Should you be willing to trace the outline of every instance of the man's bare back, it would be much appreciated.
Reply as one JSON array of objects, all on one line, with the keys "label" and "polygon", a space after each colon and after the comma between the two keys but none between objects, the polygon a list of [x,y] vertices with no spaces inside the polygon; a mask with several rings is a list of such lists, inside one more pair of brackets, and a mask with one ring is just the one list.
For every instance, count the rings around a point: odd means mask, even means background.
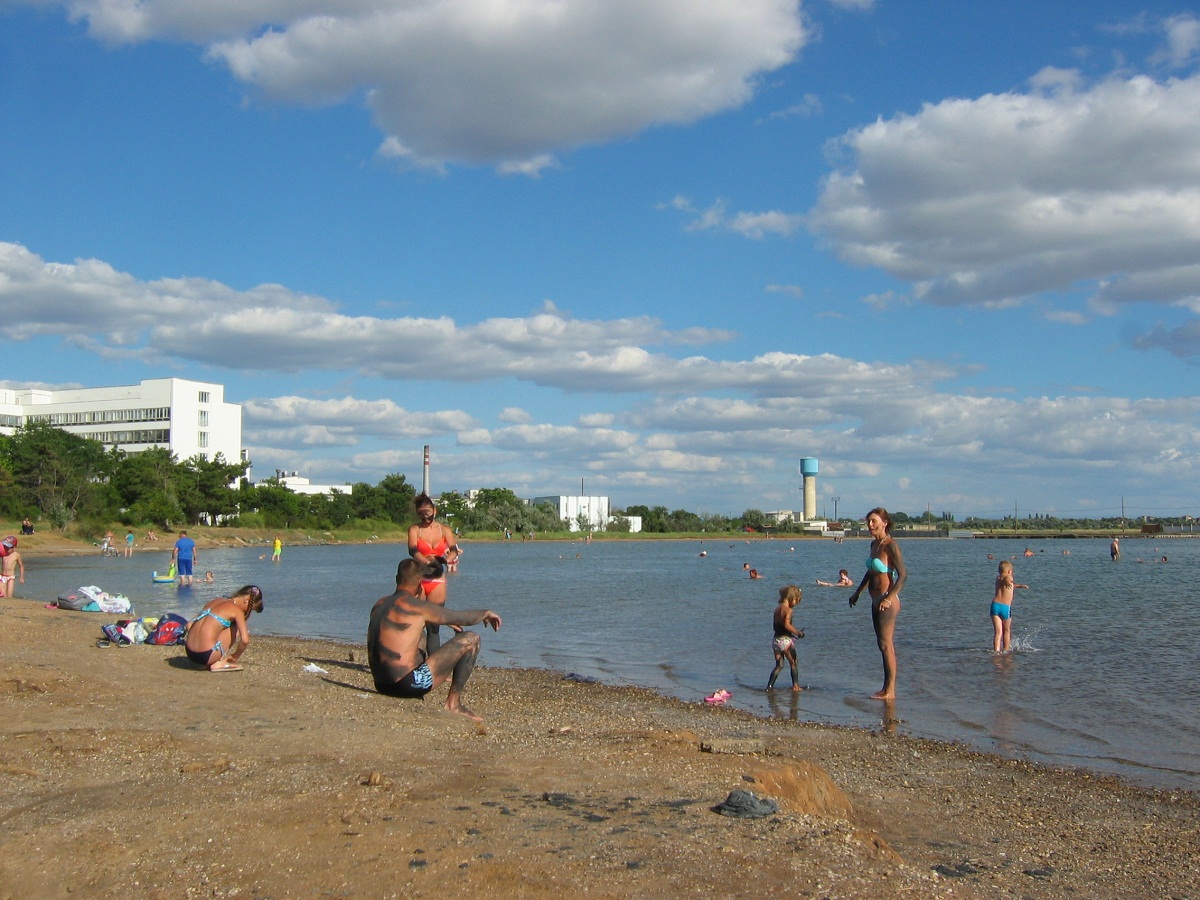
[{"label": "man's bare back", "polygon": [[[368,659],[377,690],[387,695],[408,698],[421,698],[448,679],[451,683],[446,702],[446,710],[479,721],[483,720],[461,704],[461,694],[473,670],[481,644],[479,634],[472,632],[462,632],[462,627],[483,623],[498,631],[501,618],[490,610],[455,611],[427,601],[421,594],[421,581],[424,567],[412,559],[405,559],[398,566],[396,591],[376,602],[371,613],[367,639]],[[448,625],[460,633],[426,656],[424,639],[426,624]]]}]

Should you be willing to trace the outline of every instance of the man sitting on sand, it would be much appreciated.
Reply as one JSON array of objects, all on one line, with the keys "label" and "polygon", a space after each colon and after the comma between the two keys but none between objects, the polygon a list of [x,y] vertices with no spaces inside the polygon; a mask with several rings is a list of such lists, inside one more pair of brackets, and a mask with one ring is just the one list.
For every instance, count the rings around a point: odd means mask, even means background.
[{"label": "man sitting on sand", "polygon": [[[429,602],[422,596],[421,581],[437,574],[410,558],[401,561],[397,569],[396,592],[377,601],[371,612],[367,638],[368,660],[377,691],[386,695],[405,698],[420,698],[449,679],[451,683],[445,706],[447,710],[481,723],[482,719],[461,704],[461,695],[475,666],[481,643],[478,633],[461,631],[462,627],[481,623],[499,630],[501,618],[490,610],[455,611]],[[430,654],[426,654],[424,637],[426,624],[448,625],[459,633]]]}]

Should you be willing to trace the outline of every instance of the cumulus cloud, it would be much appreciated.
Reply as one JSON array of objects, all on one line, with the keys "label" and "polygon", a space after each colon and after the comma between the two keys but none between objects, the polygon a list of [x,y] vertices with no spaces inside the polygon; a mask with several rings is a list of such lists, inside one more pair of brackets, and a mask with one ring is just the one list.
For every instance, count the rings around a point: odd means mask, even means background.
[{"label": "cumulus cloud", "polygon": [[790,63],[808,38],[797,0],[577,0],[565,4],[524,0],[204,0],[66,0],[71,18],[87,22],[90,35],[112,44],[160,39],[189,41],[205,47],[208,58],[223,63],[238,80],[271,101],[319,105],[362,96],[386,137],[380,152],[430,166],[446,163],[494,164],[511,173],[537,174],[553,164],[553,152],[626,136],[656,124],[686,124],[743,104],[753,95],[758,77]]},{"label": "cumulus cloud", "polygon": [[527,411],[517,407],[507,407],[502,410],[498,416],[499,421],[515,424],[524,424],[532,421],[532,415]]},{"label": "cumulus cloud", "polygon": [[1181,68],[1195,62],[1200,53],[1200,19],[1188,12],[1166,18],[1162,24],[1165,35],[1165,47],[1153,57],[1152,61],[1164,63],[1174,68]]},{"label": "cumulus cloud", "polygon": [[729,333],[688,328],[681,338],[651,317],[586,321],[565,315],[548,303],[535,315],[460,324],[449,318],[345,316],[325,298],[297,294],[274,284],[239,292],[214,281],[191,279],[142,282],[95,259],[67,264],[47,263],[20,245],[0,243],[0,334],[15,341],[54,335],[104,356],[120,353],[148,362],[191,360],[233,370],[289,373],[314,370],[341,371],[388,379],[423,379],[433,365],[444,379],[471,382],[506,377],[567,391],[658,392],[734,389],[760,396],[819,395],[834,381],[879,386],[894,378],[913,384],[948,374],[944,367],[874,367],[828,354],[814,356],[773,351],[747,360],[719,360],[701,356],[677,357],[648,348],[698,342],[705,333],[712,342],[725,341]]},{"label": "cumulus cloud", "polygon": [[[772,351],[731,359],[670,354],[676,335],[654,319],[578,320],[547,304],[531,316],[461,323],[454,320],[344,316],[325,298],[295,294],[276,284],[241,292],[204,279],[143,282],[100,261],[46,262],[19,245],[0,244],[0,335],[11,341],[90,340],[100,353],[119,348],[147,359],[183,359],[250,372],[289,372],[321,366],[386,385],[426,380],[431,360],[441,380],[520,381],[561,391],[608,392],[615,412],[572,412],[574,423],[557,422],[542,406],[501,407],[498,428],[489,428],[462,410],[345,395],[316,399],[296,393],[243,400],[245,442],[254,459],[329,480],[377,481],[383,472],[416,469],[420,443],[441,443],[440,459],[453,458],[455,485],[499,484],[544,493],[567,473],[589,473],[589,485],[650,492],[679,491],[689,476],[722,473],[716,492],[738,497],[741,483],[763,491],[765,473],[772,473],[778,497],[795,488],[794,459],[813,454],[836,462],[839,489],[858,491],[934,466],[948,485],[977,484],[979,469],[1022,474],[1022,484],[1036,484],[1038,472],[1107,471],[1120,465],[1123,480],[1185,479],[1200,474],[1200,397],[1155,400],[1102,397],[1007,398],[965,396],[944,387],[964,373],[944,364],[868,362],[839,356]],[[1200,336],[1162,327],[1140,340],[1184,355]]]},{"label": "cumulus cloud", "polygon": [[878,268],[913,284],[912,297],[939,306],[1024,303],[1043,293],[1082,291],[1094,294],[1097,304],[1141,301],[1172,302],[1200,294],[1200,272],[1195,266],[1200,226],[1200,75],[1160,81],[1144,76],[1110,78],[1087,88],[1058,70],[1043,73],[1030,90],[927,104],[919,113],[880,120],[843,135],[838,144],[852,159],[852,166],[829,174],[809,223],[846,261]]},{"label": "cumulus cloud", "polygon": [[765,288],[766,293],[778,293],[788,295],[798,300],[803,299],[804,295],[803,288],[797,285],[768,284]]},{"label": "cumulus cloud", "polygon": [[659,209],[672,209],[690,214],[693,218],[685,225],[685,230],[690,232],[712,230],[730,231],[752,239],[761,239],[769,235],[788,237],[804,227],[805,219],[803,215],[774,210],[762,212],[750,212],[744,211],[728,214],[726,200],[719,199],[706,209],[697,210],[687,198],[677,195],[669,204],[660,204]]}]

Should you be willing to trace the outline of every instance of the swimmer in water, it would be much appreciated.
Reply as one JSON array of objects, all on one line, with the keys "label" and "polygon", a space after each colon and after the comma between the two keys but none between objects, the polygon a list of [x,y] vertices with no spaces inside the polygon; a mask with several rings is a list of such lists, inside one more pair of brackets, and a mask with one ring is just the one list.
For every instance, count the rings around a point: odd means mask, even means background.
[{"label": "swimmer in water", "polygon": [[839,574],[838,581],[832,582],[817,580],[816,584],[820,586],[833,586],[844,587],[853,586],[853,582],[847,569],[839,569]]}]

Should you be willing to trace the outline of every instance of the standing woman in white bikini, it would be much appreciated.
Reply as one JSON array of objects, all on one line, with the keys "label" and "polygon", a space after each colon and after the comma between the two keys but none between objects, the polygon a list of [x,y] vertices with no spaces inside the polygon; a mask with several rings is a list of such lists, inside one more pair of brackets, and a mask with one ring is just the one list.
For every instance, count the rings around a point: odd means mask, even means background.
[{"label": "standing woman in white bikini", "polygon": [[230,598],[218,597],[206,604],[198,616],[189,623],[186,633],[186,654],[192,662],[212,672],[240,670],[237,661],[248,646],[250,639],[246,621],[251,612],[263,610],[263,596],[260,587],[248,585],[239,590]]},{"label": "standing woman in white bikini", "polygon": [[867,528],[873,539],[871,544],[866,574],[849,599],[850,606],[855,606],[863,590],[867,589],[872,599],[872,620],[883,662],[884,676],[883,688],[871,695],[871,699],[890,700],[895,698],[897,663],[893,640],[896,619],[901,606],[899,593],[906,579],[906,571],[899,546],[891,536],[892,521],[886,509],[877,506],[869,512],[866,519]]}]

